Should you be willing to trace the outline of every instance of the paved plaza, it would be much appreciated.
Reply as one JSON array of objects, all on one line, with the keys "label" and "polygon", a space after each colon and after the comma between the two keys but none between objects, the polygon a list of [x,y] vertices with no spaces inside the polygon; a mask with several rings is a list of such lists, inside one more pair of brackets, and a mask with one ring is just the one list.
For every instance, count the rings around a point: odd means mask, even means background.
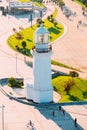
[{"label": "paved plaza", "polygon": [[57,7],[59,12],[57,18],[60,21],[64,23],[65,23],[67,30],[64,36],[58,40],[56,41],[58,42],[54,42],[53,46],[54,54],[52,58],[56,60],[64,63],[77,68],[81,70],[82,70],[86,77],[87,73],[87,46],[86,42],[87,32],[87,27],[81,26],[77,30],[77,25],[80,20],[84,23],[84,21],[87,25],[87,17],[83,16],[82,13],[82,8],[76,3],[71,0],[64,0],[64,1],[69,8],[70,8],[73,13],[76,12],[76,16],[73,16],[69,17],[69,19],[66,18],[59,7]]},{"label": "paved plaza", "polygon": [[[5,105],[4,112],[4,126],[5,130],[57,130],[87,130],[87,105],[66,105],[61,108],[65,110],[65,115],[60,111],[59,110],[59,104],[54,105],[50,104],[46,105],[33,105],[35,106],[25,104],[17,101],[13,99],[10,99],[6,96],[0,91],[0,106],[3,104]],[[60,61],[71,66],[76,67],[82,70],[81,76],[85,78],[87,77],[87,46],[86,42],[87,32],[87,28],[81,26],[78,30],[77,28],[77,24],[78,20],[84,20],[84,16],[83,18],[82,13],[81,7],[77,4],[73,3],[73,1],[69,0],[63,0],[72,11],[77,13],[77,17],[71,17],[67,19],[62,12],[59,7],[52,3],[50,3],[50,6],[46,4],[48,8],[47,13],[45,14],[43,18],[46,18],[47,16],[52,14],[55,8],[55,6],[58,8],[59,12],[57,18],[64,25],[66,29],[66,31],[63,37],[62,37],[58,40],[54,42],[53,43],[53,49],[54,53],[52,57],[54,59],[58,61]],[[33,74],[32,70],[33,69],[26,64],[25,63],[25,57],[21,54],[17,53],[10,48],[7,44],[6,41],[9,36],[13,33],[12,29],[15,28],[18,30],[20,26],[24,27],[25,28],[31,25],[27,18],[24,18],[16,19],[16,17],[10,16],[0,16],[0,25],[4,25],[0,27],[0,71],[1,69],[0,79],[9,77],[14,76],[12,77],[28,78],[31,82]],[[64,71],[68,73],[69,70],[60,67],[54,68],[54,65],[53,68],[64,72]],[[1,130],[2,130],[2,112],[0,107],[0,129]],[[31,119],[34,125],[34,129],[27,125]],[[77,127],[75,127],[75,123],[74,121],[76,117],[77,119]],[[26,61],[30,61],[32,60],[27,57],[26,56]],[[6,2],[4,0],[3,5],[6,5]],[[54,111],[54,117],[52,113],[52,112]],[[1,2],[0,5],[2,4]],[[34,20],[33,23],[35,22]],[[59,97],[54,97],[57,98]]]},{"label": "paved plaza", "polygon": [[[5,104],[4,111],[4,126],[5,130],[33,130],[30,125],[28,125],[30,119],[33,122],[34,130],[48,130],[46,129],[53,130],[87,130],[87,105],[70,105],[62,106],[62,108],[65,112],[65,114],[60,110],[59,109],[59,105],[57,104],[44,104],[42,105],[38,104],[34,104],[34,106],[26,104],[27,103],[21,103],[19,100],[18,102],[13,99],[10,99],[8,98],[0,92],[0,104]],[[2,121],[0,117],[0,129],[2,129]],[[77,118],[77,127],[75,127],[75,118]],[[2,115],[1,111],[0,110],[0,115]],[[54,110],[54,115],[52,114],[53,112]],[[2,97],[3,95],[3,99]]]}]

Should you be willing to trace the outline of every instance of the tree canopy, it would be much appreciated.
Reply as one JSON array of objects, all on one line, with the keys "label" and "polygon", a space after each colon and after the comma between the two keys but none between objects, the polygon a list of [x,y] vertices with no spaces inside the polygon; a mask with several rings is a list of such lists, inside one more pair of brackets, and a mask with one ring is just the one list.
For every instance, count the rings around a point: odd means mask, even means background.
[{"label": "tree canopy", "polygon": [[77,0],[79,1],[85,5],[86,7],[87,5],[87,0]]}]

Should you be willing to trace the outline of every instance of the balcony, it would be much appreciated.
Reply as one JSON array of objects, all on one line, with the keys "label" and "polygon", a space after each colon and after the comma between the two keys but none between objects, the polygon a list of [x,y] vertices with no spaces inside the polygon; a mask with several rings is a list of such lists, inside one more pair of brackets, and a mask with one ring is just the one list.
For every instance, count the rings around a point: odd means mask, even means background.
[{"label": "balcony", "polygon": [[31,49],[35,52],[42,53],[46,53],[52,51],[52,45],[49,45],[48,48],[36,48],[35,46]]}]

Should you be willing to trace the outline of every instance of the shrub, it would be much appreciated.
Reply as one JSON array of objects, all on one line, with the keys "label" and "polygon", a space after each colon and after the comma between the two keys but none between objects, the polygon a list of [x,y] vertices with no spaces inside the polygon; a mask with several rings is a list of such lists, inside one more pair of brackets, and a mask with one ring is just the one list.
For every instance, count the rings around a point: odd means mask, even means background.
[{"label": "shrub", "polygon": [[9,86],[13,87],[12,86],[14,87],[16,83],[16,79],[12,77],[8,79],[8,82]]},{"label": "shrub", "polygon": [[39,18],[35,21],[38,23],[40,23],[42,21],[41,18]]},{"label": "shrub", "polygon": [[55,27],[57,26],[57,21],[54,20],[53,22]]},{"label": "shrub", "polygon": [[75,83],[73,79],[74,78],[70,78],[69,80],[65,82],[64,87],[64,91],[66,91],[68,93],[72,87]]},{"label": "shrub", "polygon": [[8,86],[12,87],[21,88],[23,85],[23,80],[18,80],[12,77],[8,79]]},{"label": "shrub", "polygon": [[70,71],[69,74],[70,76],[75,77],[79,77],[79,76],[78,72],[74,71]]},{"label": "shrub", "polygon": [[70,100],[75,101],[80,101],[80,99],[76,96],[74,95],[70,95]]},{"label": "shrub", "polygon": [[25,48],[26,46],[26,42],[24,41],[22,41],[22,47]]},{"label": "shrub", "polygon": [[23,37],[20,33],[16,33],[16,39],[21,39],[19,40],[23,39]]},{"label": "shrub", "polygon": [[87,99],[87,90],[83,92],[83,95],[84,99]]},{"label": "shrub", "polygon": [[17,51],[20,51],[20,49],[18,45],[15,46]]},{"label": "shrub", "polygon": [[48,21],[50,21],[50,16],[47,17]]}]

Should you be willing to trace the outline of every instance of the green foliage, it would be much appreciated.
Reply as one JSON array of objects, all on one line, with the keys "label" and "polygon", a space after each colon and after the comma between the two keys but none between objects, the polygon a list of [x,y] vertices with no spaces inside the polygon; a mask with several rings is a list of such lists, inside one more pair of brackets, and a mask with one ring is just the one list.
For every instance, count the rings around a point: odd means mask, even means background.
[{"label": "green foliage", "polygon": [[86,6],[87,6],[87,0],[76,0],[82,3]]},{"label": "green foliage", "polygon": [[54,25],[56,27],[58,23],[57,20],[52,16],[54,15],[51,15],[47,17],[48,21],[52,22]]},{"label": "green foliage", "polygon": [[79,97],[73,95],[69,95],[69,99],[72,101],[80,101]]},{"label": "green foliage", "polygon": [[[87,9],[87,3],[84,3],[83,0],[82,1],[80,0],[73,0],[75,1],[84,8]],[[84,1],[87,2],[87,0]]]},{"label": "green foliage", "polygon": [[[9,37],[7,41],[8,45],[13,49],[22,53],[25,54],[25,50],[21,49],[22,47],[23,49],[22,43],[21,45],[22,41],[26,41],[26,44],[27,48],[25,49],[29,50],[26,52],[30,52],[30,51],[33,47],[34,45],[35,47],[34,40],[34,32],[35,32],[37,28],[37,24],[33,25],[32,27],[33,28],[29,27],[20,31],[22,32],[20,33],[23,37],[23,39],[19,38],[21,39],[17,39],[16,36],[18,35],[15,34]],[[62,35],[64,31],[64,28],[59,22],[57,27],[58,28],[54,27],[53,23],[49,22],[46,18],[44,21],[44,25],[48,31],[49,29],[50,31],[50,27],[51,29],[52,27],[50,34],[51,32],[50,38],[51,36],[50,42],[52,42],[58,38]],[[57,9],[56,8],[53,14],[53,17],[56,17],[57,13]],[[57,34],[54,32],[52,32],[52,28],[53,29],[54,30],[56,30]],[[28,53],[29,57],[30,56],[32,55]]]},{"label": "green foliage", "polygon": [[87,90],[83,92],[83,95],[84,99],[87,99]]},{"label": "green foliage", "polygon": [[47,18],[50,22],[50,16],[49,16]]},{"label": "green foliage", "polygon": [[15,37],[17,37],[15,38],[19,40],[23,39],[22,33],[21,35],[19,32],[17,32]]},{"label": "green foliage", "polygon": [[23,81],[22,80],[18,80],[12,77],[8,79],[8,85],[11,87],[22,88],[23,84]]},{"label": "green foliage", "polygon": [[[77,101],[87,101],[87,80],[82,79],[77,77],[73,77],[73,78],[69,76],[59,76],[56,78],[52,79],[52,84],[57,92],[60,93],[62,98],[61,98],[60,102],[64,102]],[[71,82],[67,84],[71,84],[71,86],[68,92],[68,94],[65,90],[64,92],[65,86],[64,87],[65,83],[69,82],[67,81]]]},{"label": "green foliage", "polygon": [[78,69],[72,67],[67,65],[54,60],[51,60],[51,64],[63,67],[74,70],[77,70],[78,72]]},{"label": "green foliage", "polygon": [[73,79],[74,78],[69,78],[66,82],[65,80],[64,87],[64,91],[68,92],[67,93],[67,95],[72,87],[73,85],[74,87],[75,83]]},{"label": "green foliage", "polygon": [[41,27],[39,26],[44,23],[41,18],[39,18],[35,21],[37,22],[37,27]]},{"label": "green foliage", "polygon": [[53,22],[55,27],[56,27],[58,23],[56,23],[58,22],[54,20]]},{"label": "green foliage", "polygon": [[60,6],[60,7],[65,5],[64,1],[62,0],[56,0],[55,3]]},{"label": "green foliage", "polygon": [[22,45],[24,49],[26,46],[26,42],[24,41],[22,41]]},{"label": "green foliage", "polygon": [[73,77],[78,77],[79,75],[79,73],[75,71],[71,71],[70,70],[69,75]]}]

